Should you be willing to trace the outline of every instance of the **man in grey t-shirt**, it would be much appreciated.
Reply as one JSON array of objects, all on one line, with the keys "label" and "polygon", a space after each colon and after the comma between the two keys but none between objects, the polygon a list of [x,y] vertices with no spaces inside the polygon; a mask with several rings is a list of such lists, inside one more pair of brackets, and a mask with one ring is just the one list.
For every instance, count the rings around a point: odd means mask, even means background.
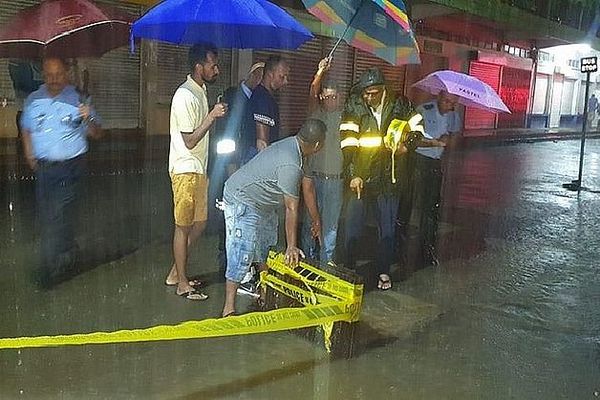
[{"label": "man in grey t-shirt", "polygon": [[277,142],[265,149],[234,173],[225,183],[224,192],[227,264],[226,275],[226,294],[222,317],[235,314],[235,301],[237,288],[253,262],[259,263],[264,267],[269,248],[277,243],[277,210],[281,205],[285,205],[285,225],[287,246],[285,256],[287,264],[295,266],[304,255],[297,245],[297,228],[300,185],[304,175],[302,158],[318,152],[324,143],[326,127],[320,120],[308,119],[295,137],[290,137]]}]

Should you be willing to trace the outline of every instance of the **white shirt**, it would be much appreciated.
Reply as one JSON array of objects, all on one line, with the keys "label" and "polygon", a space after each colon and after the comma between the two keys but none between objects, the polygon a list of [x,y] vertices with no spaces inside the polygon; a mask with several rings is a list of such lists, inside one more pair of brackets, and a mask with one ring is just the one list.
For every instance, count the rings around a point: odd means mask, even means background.
[{"label": "white shirt", "polygon": [[170,135],[169,172],[174,174],[187,173],[194,173],[207,174],[207,169],[209,138],[209,132],[204,136],[194,148],[188,149],[185,145],[181,131],[190,133],[200,126],[201,122],[205,119],[209,111],[206,89],[205,85],[200,86],[188,75],[187,79],[176,91],[173,97],[171,105],[170,122]]},{"label": "white shirt", "polygon": [[[432,101],[418,106],[416,110],[423,116],[424,121],[425,137],[429,139],[438,139],[444,135],[447,135],[461,131],[461,121],[460,117],[456,111],[449,112],[442,115],[438,110],[437,101]],[[443,147],[418,147],[416,152],[424,156],[435,159],[440,159],[443,153],[444,149]]]},{"label": "white shirt", "polygon": [[382,113],[386,95],[386,92],[384,91],[379,105],[375,108],[370,108],[373,115],[376,120],[378,127],[378,129],[381,129]]}]

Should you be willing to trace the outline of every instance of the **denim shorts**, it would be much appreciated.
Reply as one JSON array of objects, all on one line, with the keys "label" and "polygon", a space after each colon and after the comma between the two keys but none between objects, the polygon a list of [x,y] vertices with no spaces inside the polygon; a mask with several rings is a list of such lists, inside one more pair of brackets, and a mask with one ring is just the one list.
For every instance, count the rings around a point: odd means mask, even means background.
[{"label": "denim shorts", "polygon": [[252,263],[265,263],[268,255],[269,249],[277,244],[278,218],[275,210],[270,211],[260,210],[239,202],[229,202],[225,201],[225,207],[226,243],[227,265],[225,276],[227,280],[240,283],[249,270]]}]

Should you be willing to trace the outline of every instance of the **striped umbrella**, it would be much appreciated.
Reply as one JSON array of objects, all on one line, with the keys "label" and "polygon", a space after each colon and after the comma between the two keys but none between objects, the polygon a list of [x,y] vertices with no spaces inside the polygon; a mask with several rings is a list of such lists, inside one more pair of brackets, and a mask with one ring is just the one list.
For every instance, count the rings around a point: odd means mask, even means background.
[{"label": "striped umbrella", "polygon": [[332,29],[338,41],[330,53],[330,57],[342,39],[352,46],[372,54],[387,61],[393,65],[412,64],[419,64],[420,62],[418,46],[407,15],[405,6],[402,0],[302,0],[308,11]]}]

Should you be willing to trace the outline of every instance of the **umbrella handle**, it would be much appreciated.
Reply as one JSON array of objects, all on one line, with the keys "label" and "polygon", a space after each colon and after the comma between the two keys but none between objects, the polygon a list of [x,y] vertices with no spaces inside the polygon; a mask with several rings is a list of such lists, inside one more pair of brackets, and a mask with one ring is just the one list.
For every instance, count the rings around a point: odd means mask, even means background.
[{"label": "umbrella handle", "polygon": [[366,0],[361,0],[361,2],[356,11],[348,23],[344,31],[328,54],[327,58],[332,59],[333,54],[341,42],[348,31],[352,23],[358,14],[365,1]]}]

